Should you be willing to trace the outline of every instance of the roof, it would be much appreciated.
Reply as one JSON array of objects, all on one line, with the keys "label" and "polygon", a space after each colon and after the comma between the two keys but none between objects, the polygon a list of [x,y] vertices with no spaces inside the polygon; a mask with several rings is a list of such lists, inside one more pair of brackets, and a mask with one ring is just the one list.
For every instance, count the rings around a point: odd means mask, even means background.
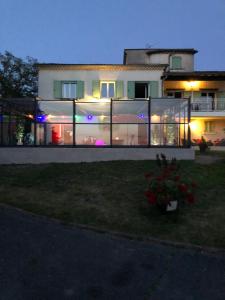
[{"label": "roof", "polygon": [[124,49],[124,53],[128,51],[146,51],[146,54],[161,53],[187,53],[194,54],[198,52],[198,51],[193,48],[146,48],[140,49],[142,48],[137,49],[133,48],[129,49],[128,47],[128,49]]},{"label": "roof", "polygon": [[164,73],[164,74],[163,78],[166,80],[225,80],[225,71],[195,71],[191,72],[170,72]]},{"label": "roof", "polygon": [[169,65],[165,64],[134,64],[130,65],[118,64],[71,64],[51,63],[40,63],[36,65],[42,70],[109,70],[114,71],[125,70],[123,71],[132,70],[159,70],[164,69]]}]

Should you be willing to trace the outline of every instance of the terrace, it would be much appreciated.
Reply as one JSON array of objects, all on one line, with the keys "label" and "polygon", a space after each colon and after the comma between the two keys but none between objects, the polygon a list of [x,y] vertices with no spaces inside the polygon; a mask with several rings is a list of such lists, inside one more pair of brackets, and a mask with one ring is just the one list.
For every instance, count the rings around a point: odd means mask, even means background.
[{"label": "terrace", "polygon": [[0,104],[1,113],[0,124],[0,142],[1,146],[7,146],[22,147],[20,146],[58,147],[62,146],[67,147],[145,147],[188,147],[190,144],[190,130],[189,126],[190,118],[190,99],[158,98],[151,98],[149,99],[120,100],[98,101],[79,101],[75,99],[62,101],[63,100],[12,99],[1,99]]}]

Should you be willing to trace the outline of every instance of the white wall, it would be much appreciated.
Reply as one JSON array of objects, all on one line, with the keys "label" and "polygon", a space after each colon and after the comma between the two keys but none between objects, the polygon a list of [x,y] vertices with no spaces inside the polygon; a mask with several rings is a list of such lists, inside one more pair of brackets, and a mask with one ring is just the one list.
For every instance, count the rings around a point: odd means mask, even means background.
[{"label": "white wall", "polygon": [[164,70],[129,70],[123,71],[101,70],[97,70],[93,71],[87,70],[40,70],[39,72],[38,93],[39,97],[48,100],[54,99],[53,94],[53,84],[54,80],[78,80],[85,81],[85,98],[92,98],[92,80],[113,80],[111,81],[120,80],[124,80],[124,97],[127,98],[127,81],[159,81],[159,95],[160,97],[162,94],[161,86],[162,87],[161,81],[161,77]]},{"label": "white wall", "polygon": [[171,58],[173,56],[178,56],[182,58],[182,69],[180,70],[173,70],[177,72],[178,71],[180,72],[185,71],[190,72],[194,70],[194,55],[192,54],[185,54],[187,53],[182,54],[178,53],[178,54],[175,53],[170,56],[169,53],[154,53],[156,54],[152,54],[149,56],[149,60],[148,63],[151,64],[170,64]]},{"label": "white wall", "polygon": [[32,164],[55,163],[67,163],[88,162],[101,161],[124,160],[155,160],[157,154],[165,154],[168,159],[175,158],[179,160],[193,160],[195,157],[194,149],[180,149],[172,148],[174,149],[164,148],[95,148],[61,148],[57,147],[47,148],[33,148],[28,147],[16,148],[0,148],[0,164]]}]

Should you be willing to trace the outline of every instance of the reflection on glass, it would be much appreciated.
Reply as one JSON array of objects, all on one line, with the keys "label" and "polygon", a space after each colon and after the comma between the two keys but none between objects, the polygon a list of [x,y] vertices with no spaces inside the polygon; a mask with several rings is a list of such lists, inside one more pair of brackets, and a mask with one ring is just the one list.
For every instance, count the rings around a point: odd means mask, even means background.
[{"label": "reflection on glass", "polygon": [[37,124],[36,137],[36,141],[38,145],[72,145],[73,143],[73,125],[71,124],[56,124],[47,123],[43,124]]},{"label": "reflection on glass", "polygon": [[42,123],[46,122],[55,123],[72,123],[73,121],[73,101],[45,101],[43,100],[38,102],[37,113],[37,114],[36,118],[37,122],[42,122]]},{"label": "reflection on glass", "polygon": [[75,119],[76,123],[91,123],[89,124],[96,123],[109,123],[110,121],[110,103],[106,102],[102,102],[98,103],[76,103],[76,114]]},{"label": "reflection on glass", "polygon": [[110,126],[105,124],[78,124],[76,126],[76,143],[77,145],[102,146],[109,145],[110,143]]},{"label": "reflection on glass", "polygon": [[130,146],[135,145],[147,145],[148,143],[148,125],[146,124],[115,124],[117,125],[112,125],[112,144],[115,145],[126,145]]},{"label": "reflection on glass", "polygon": [[134,101],[114,101],[112,107],[112,122],[115,123],[147,123],[148,121],[148,102],[139,100],[140,101],[136,101],[132,100]]},{"label": "reflection on glass", "polygon": [[179,125],[175,124],[151,124],[151,145],[155,146],[159,145],[166,146],[178,146],[179,144]]},{"label": "reflection on glass", "polygon": [[151,122],[154,123],[174,123],[185,122],[187,121],[187,117],[188,101],[185,99],[175,99],[167,98],[165,99],[151,99]]}]

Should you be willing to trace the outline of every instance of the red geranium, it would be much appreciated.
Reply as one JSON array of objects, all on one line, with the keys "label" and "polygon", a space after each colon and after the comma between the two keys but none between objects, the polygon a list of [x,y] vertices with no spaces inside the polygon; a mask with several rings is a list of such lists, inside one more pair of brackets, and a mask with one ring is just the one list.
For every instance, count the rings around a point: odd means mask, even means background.
[{"label": "red geranium", "polygon": [[186,184],[182,183],[178,185],[178,187],[180,191],[185,193],[186,191],[187,193],[188,188]]},{"label": "red geranium", "polygon": [[194,203],[195,199],[194,200],[194,195],[192,193],[188,193],[187,196],[187,198],[186,198],[189,203],[192,204]]},{"label": "red geranium", "polygon": [[146,191],[145,194],[148,199],[148,202],[151,204],[155,204],[157,199],[156,200],[156,195],[150,191]]}]

